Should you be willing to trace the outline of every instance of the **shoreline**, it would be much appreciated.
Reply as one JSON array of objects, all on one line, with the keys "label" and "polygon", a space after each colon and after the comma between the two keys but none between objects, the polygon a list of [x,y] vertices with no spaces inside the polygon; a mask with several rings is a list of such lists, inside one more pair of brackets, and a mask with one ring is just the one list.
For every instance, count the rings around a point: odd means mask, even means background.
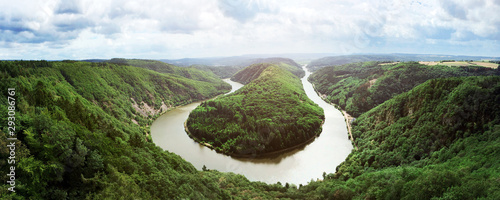
[{"label": "shoreline", "polygon": [[354,147],[355,147],[357,151],[358,149],[358,148],[355,142],[354,143],[354,139],[353,137],[351,127],[352,129],[351,124],[351,120],[356,119],[350,115],[344,110],[340,109],[345,119],[348,131],[351,141],[354,145]]},{"label": "shoreline", "polygon": [[352,134],[351,125],[351,120],[356,119],[353,117],[344,110],[339,106],[333,103],[329,102],[326,98],[327,95],[322,94],[318,91],[316,89],[315,84],[311,83],[315,91],[320,98],[327,103],[333,106],[340,111],[344,117],[346,124],[346,125],[351,142],[357,151],[358,149],[358,148],[355,142]]}]

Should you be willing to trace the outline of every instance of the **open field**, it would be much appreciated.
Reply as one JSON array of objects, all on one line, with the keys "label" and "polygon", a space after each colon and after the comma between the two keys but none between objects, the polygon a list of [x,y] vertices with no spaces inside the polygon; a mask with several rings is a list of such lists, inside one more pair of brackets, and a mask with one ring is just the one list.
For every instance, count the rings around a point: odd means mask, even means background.
[{"label": "open field", "polygon": [[418,62],[421,64],[430,65],[437,65],[454,66],[480,66],[492,68],[497,68],[498,66],[498,64],[486,62],[479,62],[481,61],[473,62],[458,61],[450,62],[441,62],[429,61],[431,62],[423,61]]},{"label": "open field", "polygon": [[431,61],[430,62],[426,61],[421,61],[418,63],[428,65],[435,65],[439,64],[439,62]]},{"label": "open field", "polygon": [[499,65],[495,63],[485,62],[472,62],[473,64],[486,67],[493,68],[497,68]]}]

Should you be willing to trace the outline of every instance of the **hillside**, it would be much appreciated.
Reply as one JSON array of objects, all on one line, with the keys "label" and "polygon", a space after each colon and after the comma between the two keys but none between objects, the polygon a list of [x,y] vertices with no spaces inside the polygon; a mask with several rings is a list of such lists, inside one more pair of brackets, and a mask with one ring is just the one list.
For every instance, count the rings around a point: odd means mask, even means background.
[{"label": "hillside", "polygon": [[[212,58],[195,58],[189,59],[189,58],[177,60],[162,60],[164,62],[164,65],[171,65],[166,63],[171,63],[182,66],[186,68],[195,68],[203,71],[212,72],[220,78],[229,78],[241,70],[250,65],[262,63],[266,63],[282,65],[290,67],[295,67],[300,68],[300,65],[295,62],[294,60],[287,58],[276,57],[260,58],[249,56],[242,56],[240,57],[234,57]],[[304,75],[299,72],[296,72],[298,76],[302,77]]]},{"label": "hillside", "polygon": [[[217,187],[200,183],[196,169],[177,155],[163,151],[152,143],[147,142],[148,125],[155,114],[165,108],[213,97],[229,90],[227,85],[217,84],[192,80],[169,74],[162,74],[152,71],[134,67],[103,63],[27,61],[0,61],[1,88],[15,88],[15,132],[18,139],[15,143],[16,178],[15,193],[8,193],[7,188],[8,184],[2,184],[0,194],[2,198],[25,199],[115,199],[124,198],[169,199],[180,196],[214,198],[226,195]],[[1,123],[7,124],[8,106],[14,104],[7,102],[7,90],[1,93]],[[9,167],[6,163],[9,152],[2,148],[1,155],[1,172],[7,172]],[[0,135],[1,146],[7,146],[7,127],[3,126]],[[10,178],[5,173],[0,177],[3,183]],[[198,188],[197,192],[192,189],[177,190],[178,188]]]},{"label": "hillside", "polygon": [[432,66],[420,64],[416,62],[410,62],[391,64],[384,64],[372,61],[372,62],[355,63],[338,66],[325,67],[317,71],[310,76],[309,80],[315,85],[315,89],[320,93],[326,95],[326,100],[338,105],[352,115],[356,117],[399,94],[406,92],[418,85],[428,80],[437,78],[467,76],[494,75],[499,71],[494,69],[476,66],[451,67],[447,66],[437,65]]},{"label": "hillside", "polygon": [[276,64],[276,61],[283,62],[287,63],[291,65],[296,65],[295,61],[288,58],[284,58],[288,55],[243,55],[245,56],[222,57],[197,58],[188,58],[173,60],[164,59],[159,61],[167,63],[173,64],[177,66],[185,67],[195,65],[200,65],[217,67],[220,66],[236,66],[245,67],[253,64],[262,63],[271,63]]},{"label": "hillside", "polygon": [[[500,125],[500,76],[490,76],[488,77],[465,77],[430,80],[400,95],[361,115],[353,124],[353,134],[360,151],[353,151],[346,160],[338,167],[334,179],[337,184],[346,186],[351,194],[365,198],[400,199],[427,199],[439,197],[446,199],[471,199],[475,198],[496,199],[500,196],[499,169]],[[349,180],[342,183],[337,180]]]},{"label": "hillside", "polygon": [[273,63],[259,63],[251,65],[241,70],[235,74],[231,77],[231,80],[237,82],[244,84],[248,84],[249,83],[253,80],[258,78],[263,71],[268,67],[272,65],[276,65],[283,69],[284,69],[290,72],[296,76],[300,78],[301,78],[305,75],[305,71],[298,65],[296,63],[293,65],[287,64],[290,62],[280,62],[283,60],[278,60],[277,62]]},{"label": "hillside", "polygon": [[198,65],[194,65],[190,66],[190,67],[198,69],[204,71],[209,71],[215,74],[216,75],[221,79],[231,78],[231,77],[239,71],[246,67],[244,66],[216,66]]},{"label": "hillside", "polygon": [[258,156],[262,154],[275,152],[303,144],[320,133],[322,121],[324,119],[323,110],[314,103],[306,96],[299,78],[279,66],[267,64],[258,64],[250,66],[243,70],[252,69],[259,69],[258,77],[252,80],[246,85],[234,93],[212,100],[204,102],[191,112],[186,124],[191,136],[199,142],[226,154],[238,156]]},{"label": "hillside", "polygon": [[133,66],[147,69],[163,73],[171,74],[176,75],[190,79],[206,82],[214,83],[219,84],[225,84],[219,77],[209,70],[201,70],[194,67],[180,67],[159,61],[153,60],[129,59],[114,58],[105,62],[116,64]]}]

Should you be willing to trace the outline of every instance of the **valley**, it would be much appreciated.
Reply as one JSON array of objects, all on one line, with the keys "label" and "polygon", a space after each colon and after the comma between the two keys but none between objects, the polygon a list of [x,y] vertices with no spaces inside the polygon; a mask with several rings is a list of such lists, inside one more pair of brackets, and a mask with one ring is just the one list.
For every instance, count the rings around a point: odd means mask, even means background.
[{"label": "valley", "polygon": [[[394,60],[356,62],[314,68],[313,74],[289,63],[280,68],[281,59],[273,58],[267,63],[254,63],[233,79],[248,84],[230,94],[222,95],[239,84],[221,80],[227,73],[203,66],[181,67],[152,60],[122,59],[101,60],[94,62],[70,61],[0,61],[1,88],[16,88],[16,183],[16,193],[7,193],[7,185],[2,185],[1,197],[7,199],[227,199],[432,199],[500,199],[499,169],[500,103],[499,67],[466,66],[424,65],[419,62]],[[270,140],[269,144],[257,145],[260,139],[265,142],[266,137],[254,137],[241,145],[224,145],[222,140],[202,140],[219,151],[244,150],[251,158],[236,158],[219,153],[191,140],[185,132],[183,125],[186,120],[190,131],[214,125],[211,131],[225,129],[243,123],[243,115],[233,118],[239,122],[231,125],[209,118],[225,112],[216,112],[191,122],[203,122],[208,124],[189,127],[189,113],[198,106],[207,111],[226,108],[227,112],[254,111],[244,113],[247,118],[263,115],[261,129],[270,134],[278,124],[273,122],[290,116],[288,106],[280,103],[288,103],[303,113],[306,134],[299,134],[295,139],[315,138],[313,142],[270,158],[258,158],[258,153],[273,152],[286,146],[286,140]],[[341,112],[322,100],[311,85],[326,99],[355,118],[351,125],[353,143],[349,140],[346,123]],[[1,93],[1,123],[6,124],[8,110],[7,93]],[[1,146],[7,146],[7,130],[1,128]],[[268,97],[286,97],[279,101],[258,97],[261,93]],[[268,111],[287,107],[274,116]],[[4,159],[10,152],[2,150],[0,154]],[[261,113],[256,105],[265,105]],[[7,171],[7,165],[1,165],[1,171]],[[3,183],[10,177],[3,175]],[[303,110],[299,105],[308,105]]]},{"label": "valley", "polygon": [[[156,144],[164,149],[179,155],[194,165],[198,170],[202,170],[204,165],[207,169],[217,170],[224,172],[234,172],[243,175],[252,181],[260,181],[270,184],[274,184],[278,182],[294,184],[295,185],[305,185],[312,180],[322,179],[323,172],[332,173],[335,171],[335,166],[339,165],[347,156],[351,152],[352,146],[347,134],[347,132],[342,114],[331,105],[326,103],[317,95],[312,86],[306,79],[311,74],[307,71],[305,77],[301,79],[306,94],[310,99],[324,109],[325,118],[325,122],[322,127],[322,132],[313,142],[303,147],[277,155],[270,157],[256,159],[242,158],[235,158],[218,153],[203,145],[195,142],[185,133],[183,124],[187,119],[190,111],[197,107],[200,103],[189,104],[169,111],[157,119],[151,126],[152,139]],[[233,89],[244,86],[238,83],[226,80],[233,85]]]}]

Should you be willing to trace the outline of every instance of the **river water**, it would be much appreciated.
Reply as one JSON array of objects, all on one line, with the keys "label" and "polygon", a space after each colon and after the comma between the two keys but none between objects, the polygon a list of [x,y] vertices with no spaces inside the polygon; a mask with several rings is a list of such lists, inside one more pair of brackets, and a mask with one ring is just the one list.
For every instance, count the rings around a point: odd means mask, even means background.
[{"label": "river water", "polygon": [[[348,136],[346,125],[342,113],[333,106],[323,101],[314,90],[312,84],[307,81],[310,73],[306,71],[306,76],[301,79],[307,96],[325,110],[325,121],[321,135],[311,143],[302,148],[291,151],[274,158],[248,159],[239,159],[217,153],[210,149],[193,141],[185,132],[183,125],[191,111],[198,106],[201,102],[193,103],[170,110],[158,118],[151,126],[151,134],[153,142],[165,150],[175,153],[194,165],[197,169],[201,170],[204,164],[209,169],[214,169],[224,172],[233,172],[243,175],[252,181],[260,181],[268,183],[275,183],[277,182],[295,184],[306,184],[312,180],[322,179],[323,172],[330,173],[334,173],[337,166],[346,158],[353,148]],[[225,79],[233,88],[231,92],[233,92],[244,85]]]}]

